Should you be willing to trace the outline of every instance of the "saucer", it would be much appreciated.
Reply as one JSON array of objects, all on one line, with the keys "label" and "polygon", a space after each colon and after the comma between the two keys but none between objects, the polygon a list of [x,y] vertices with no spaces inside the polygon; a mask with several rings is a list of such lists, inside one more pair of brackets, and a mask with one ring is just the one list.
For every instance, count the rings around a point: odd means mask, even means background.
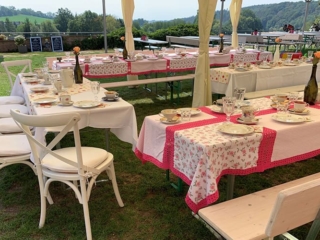
[{"label": "saucer", "polygon": [[258,123],[259,121],[260,120],[256,118],[249,122],[247,121],[242,120],[241,118],[237,118],[237,122],[241,123],[242,124],[250,125],[254,125]]},{"label": "saucer", "polygon": [[74,102],[72,101],[71,100],[68,104],[64,104],[60,102],[59,103],[58,105],[61,106],[72,106]]},{"label": "saucer", "polygon": [[160,122],[164,123],[165,124],[175,124],[179,122],[180,122],[181,118],[177,116],[176,116],[174,117],[173,117],[171,121],[168,121],[167,118],[163,117],[160,118]]},{"label": "saucer", "polygon": [[296,111],[292,108],[287,110],[289,111],[289,112],[293,114],[302,115],[306,115],[310,113],[311,112],[307,109],[305,109],[301,112],[302,111]]},{"label": "saucer", "polygon": [[118,101],[120,97],[116,97],[112,99],[111,98],[103,97],[102,98],[103,101],[108,101],[113,102],[114,101]]}]

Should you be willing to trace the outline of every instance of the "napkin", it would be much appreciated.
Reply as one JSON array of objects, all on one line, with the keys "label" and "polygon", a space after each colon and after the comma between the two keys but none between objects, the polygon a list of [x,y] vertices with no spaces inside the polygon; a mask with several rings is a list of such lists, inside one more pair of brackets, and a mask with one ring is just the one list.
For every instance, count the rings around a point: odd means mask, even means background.
[{"label": "napkin", "polygon": [[256,126],[251,126],[254,128],[254,132],[257,133],[262,133],[263,131],[263,127],[262,126],[258,126],[254,125]]}]

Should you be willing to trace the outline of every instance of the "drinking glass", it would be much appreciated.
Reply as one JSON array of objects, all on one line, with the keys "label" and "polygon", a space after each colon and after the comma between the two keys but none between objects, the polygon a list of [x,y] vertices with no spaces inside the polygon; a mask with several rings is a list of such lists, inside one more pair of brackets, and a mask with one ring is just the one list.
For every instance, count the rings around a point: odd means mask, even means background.
[{"label": "drinking glass", "polygon": [[311,60],[313,56],[313,51],[308,51],[308,59]]},{"label": "drinking glass", "polygon": [[98,81],[91,81],[90,83],[92,94],[93,92],[95,101],[98,101],[98,94],[100,90],[100,82]]},{"label": "drinking glass", "polygon": [[287,62],[291,62],[293,54],[291,53],[287,53],[287,57],[286,60]]},{"label": "drinking glass", "polygon": [[119,54],[119,49],[118,48],[114,48],[115,57],[116,55],[118,58]]},{"label": "drinking glass", "polygon": [[290,107],[294,101],[298,100],[299,96],[299,93],[297,92],[290,92],[288,93],[289,107]]},{"label": "drinking glass", "polygon": [[70,58],[70,52],[65,52],[66,57],[68,62],[69,62]]},{"label": "drinking glass", "polygon": [[224,97],[222,98],[223,104],[223,111],[226,115],[226,122],[229,123],[230,123],[230,116],[234,113],[235,107],[236,98],[234,97]]},{"label": "drinking glass", "polygon": [[245,91],[246,93],[246,88],[238,88],[234,89],[234,96],[236,99],[236,107],[239,109],[244,99]]}]

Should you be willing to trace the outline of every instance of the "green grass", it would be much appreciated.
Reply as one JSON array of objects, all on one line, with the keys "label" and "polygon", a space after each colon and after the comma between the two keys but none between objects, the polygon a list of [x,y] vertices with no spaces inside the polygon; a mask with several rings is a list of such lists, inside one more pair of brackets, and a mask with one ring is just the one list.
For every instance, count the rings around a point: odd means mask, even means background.
[{"label": "green grass", "polygon": [[24,21],[28,18],[31,23],[34,23],[35,21],[39,24],[45,21],[50,20],[48,21],[53,21],[53,20],[48,18],[44,18],[28,15],[18,14],[20,15],[8,16],[4,16],[0,17],[0,21],[5,21],[7,17],[8,18],[10,22],[17,22],[15,21],[26,22]]},{"label": "green grass", "polygon": [[[165,171],[149,163],[143,164],[135,156],[131,149],[131,145],[121,141],[111,134],[110,139],[110,151],[114,154],[117,179],[120,191],[125,207],[119,209],[110,183],[98,183],[93,189],[89,204],[92,229],[94,239],[110,239],[147,240],[151,239],[162,240],[198,239],[203,240],[215,239],[209,230],[201,223],[193,217],[184,200],[188,187],[184,185],[183,193],[179,194],[165,179]],[[44,239],[48,240],[61,239],[85,239],[85,230],[82,207],[75,198],[73,192],[64,188],[59,184],[53,184],[50,189],[54,204],[47,207],[47,216],[45,225],[42,229],[38,228],[40,209],[39,193],[37,179],[29,167],[21,165],[13,165],[0,170],[0,239]],[[245,176],[237,176],[235,186],[235,197],[250,193],[275,185],[318,172],[320,168],[319,157],[304,161]],[[116,89],[124,99],[133,104],[137,116],[138,128],[140,129],[145,116],[158,113],[163,108],[191,106],[192,98],[186,94],[182,95],[179,106],[157,97],[156,93],[147,91],[141,85],[138,89],[120,88]],[[86,128],[81,131],[82,145],[104,148],[106,143],[103,129]],[[34,68],[41,66],[45,56],[61,55],[61,53],[29,53],[24,55],[18,54],[5,54],[5,60],[32,58]],[[300,239],[304,239],[310,225],[305,225],[291,232]],[[224,201],[226,196],[226,177],[224,176],[219,183],[220,195],[219,201]],[[181,90],[187,93],[191,93],[191,83],[184,82]],[[72,144],[72,140],[69,136],[61,143],[64,147]],[[0,67],[0,82],[4,82],[6,76]],[[167,93],[162,84],[158,93],[162,95]],[[120,80],[116,79],[101,79],[102,82]],[[8,85],[1,85],[1,91],[8,89]],[[98,179],[106,179],[106,175],[102,174]],[[176,177],[171,176],[172,180],[177,181]]]}]

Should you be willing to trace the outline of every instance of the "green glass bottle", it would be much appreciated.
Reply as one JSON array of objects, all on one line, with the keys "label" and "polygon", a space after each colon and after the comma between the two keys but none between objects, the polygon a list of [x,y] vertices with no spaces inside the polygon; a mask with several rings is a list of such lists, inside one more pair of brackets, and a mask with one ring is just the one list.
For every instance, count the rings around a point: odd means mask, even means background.
[{"label": "green glass bottle", "polygon": [[125,41],[124,43],[124,48],[122,53],[123,57],[123,59],[127,59],[128,57],[128,50],[127,52]]},{"label": "green glass bottle", "polygon": [[317,66],[317,64],[313,64],[311,76],[309,81],[304,90],[304,101],[308,103],[310,105],[314,105],[316,101],[318,92],[318,86],[316,78]]},{"label": "green glass bottle", "polygon": [[76,64],[74,70],[74,75],[75,83],[78,84],[82,84],[83,82],[83,75],[82,70],[79,63],[78,55],[74,56],[76,57]]}]

